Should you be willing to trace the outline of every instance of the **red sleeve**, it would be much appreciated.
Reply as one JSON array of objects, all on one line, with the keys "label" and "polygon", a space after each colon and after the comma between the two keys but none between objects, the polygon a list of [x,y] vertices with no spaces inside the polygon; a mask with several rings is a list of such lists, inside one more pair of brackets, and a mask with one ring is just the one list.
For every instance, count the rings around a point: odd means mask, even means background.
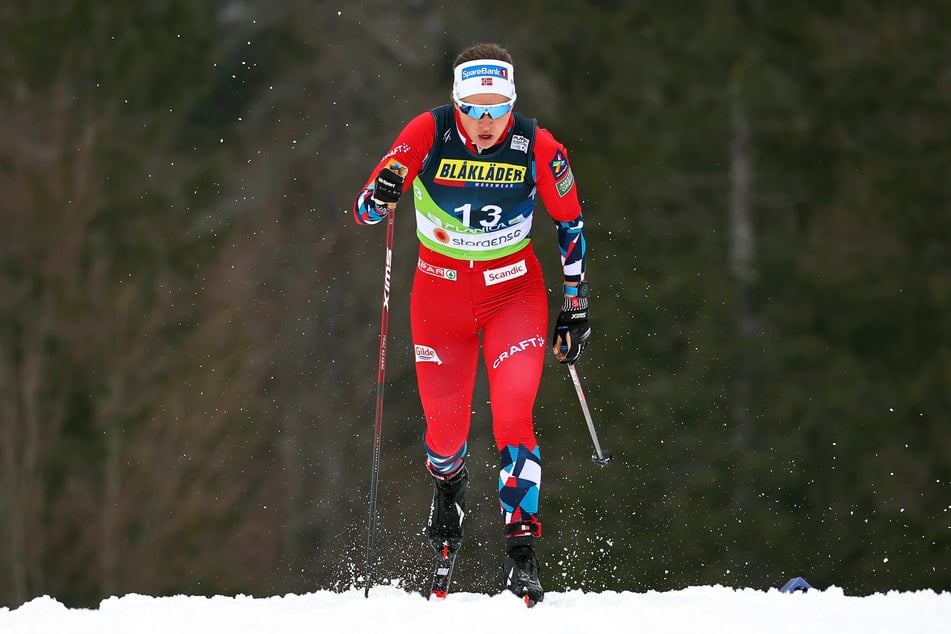
[{"label": "red sleeve", "polygon": [[535,171],[535,180],[538,192],[545,207],[554,220],[564,222],[575,220],[581,213],[581,207],[578,196],[576,183],[569,163],[567,149],[551,135],[548,130],[538,127],[536,131],[536,137],[534,149]]},{"label": "red sleeve", "polygon": [[399,134],[389,150],[375,166],[366,182],[355,198],[353,206],[353,217],[358,224],[375,224],[386,217],[387,211],[372,200],[372,194],[377,176],[383,167],[398,163],[406,167],[408,171],[403,183],[403,192],[409,189],[433,145],[435,134],[435,120],[431,113],[427,112],[417,116],[408,123]]},{"label": "red sleeve", "polygon": [[369,189],[374,182],[379,171],[385,166],[397,162],[407,167],[408,171],[404,184],[404,192],[408,189],[420,170],[426,157],[433,145],[435,134],[435,119],[429,111],[418,115],[407,124],[399,134],[388,151],[373,169],[362,190]]}]

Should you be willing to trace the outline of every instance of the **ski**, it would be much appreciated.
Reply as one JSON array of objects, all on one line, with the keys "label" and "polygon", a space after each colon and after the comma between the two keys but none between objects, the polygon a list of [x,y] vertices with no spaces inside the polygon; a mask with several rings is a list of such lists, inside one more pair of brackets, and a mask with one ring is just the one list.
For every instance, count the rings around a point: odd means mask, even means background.
[{"label": "ski", "polygon": [[458,551],[450,551],[448,546],[443,546],[442,550],[437,553],[435,560],[435,567],[429,599],[432,600],[443,600],[447,598],[448,594],[455,561]]}]

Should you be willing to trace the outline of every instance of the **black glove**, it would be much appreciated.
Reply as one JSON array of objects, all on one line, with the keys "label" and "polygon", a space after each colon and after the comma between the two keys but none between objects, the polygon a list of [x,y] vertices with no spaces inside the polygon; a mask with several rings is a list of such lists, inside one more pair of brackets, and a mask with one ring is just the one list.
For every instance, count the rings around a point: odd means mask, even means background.
[{"label": "black glove", "polygon": [[[372,199],[379,205],[384,206],[395,205],[401,197],[405,173],[406,168],[394,163],[393,167],[385,167],[381,170],[376,179]],[[399,171],[403,171],[402,175]]]},{"label": "black glove", "polygon": [[565,297],[564,305],[555,325],[552,341],[553,351],[561,364],[573,364],[577,361],[587,344],[591,334],[588,319],[588,296],[583,297]]}]

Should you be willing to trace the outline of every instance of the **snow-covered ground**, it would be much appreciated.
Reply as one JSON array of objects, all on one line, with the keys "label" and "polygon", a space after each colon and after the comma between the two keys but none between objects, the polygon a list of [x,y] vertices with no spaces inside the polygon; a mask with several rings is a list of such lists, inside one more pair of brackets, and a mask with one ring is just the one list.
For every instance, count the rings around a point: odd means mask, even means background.
[{"label": "snow-covered ground", "polygon": [[104,600],[97,609],[69,609],[51,597],[36,598],[15,609],[0,609],[0,631],[4,634],[162,634],[363,633],[386,634],[448,632],[461,634],[536,633],[655,633],[662,634],[722,632],[732,634],[873,634],[951,633],[951,592],[893,592],[863,596],[848,596],[838,588],[790,593],[718,587],[692,587],[677,591],[636,593],[626,592],[585,593],[581,591],[547,593],[544,602],[529,610],[511,593],[493,596],[460,592],[437,604],[394,587],[373,587],[367,599],[359,588],[341,593],[327,591],[267,598],[125,595]]}]

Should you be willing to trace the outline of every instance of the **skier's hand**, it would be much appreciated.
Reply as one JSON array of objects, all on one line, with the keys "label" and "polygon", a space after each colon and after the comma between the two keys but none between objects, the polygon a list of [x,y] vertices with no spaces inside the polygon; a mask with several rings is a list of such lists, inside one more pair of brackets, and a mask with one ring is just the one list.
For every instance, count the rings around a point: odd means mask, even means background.
[{"label": "skier's hand", "polygon": [[555,326],[552,339],[553,352],[561,364],[574,364],[578,359],[585,348],[591,335],[591,331],[588,320],[588,297],[565,297],[564,304]]},{"label": "skier's hand", "polygon": [[394,208],[401,196],[405,176],[407,172],[407,168],[397,163],[395,163],[382,169],[376,178],[372,198],[381,208]]}]

